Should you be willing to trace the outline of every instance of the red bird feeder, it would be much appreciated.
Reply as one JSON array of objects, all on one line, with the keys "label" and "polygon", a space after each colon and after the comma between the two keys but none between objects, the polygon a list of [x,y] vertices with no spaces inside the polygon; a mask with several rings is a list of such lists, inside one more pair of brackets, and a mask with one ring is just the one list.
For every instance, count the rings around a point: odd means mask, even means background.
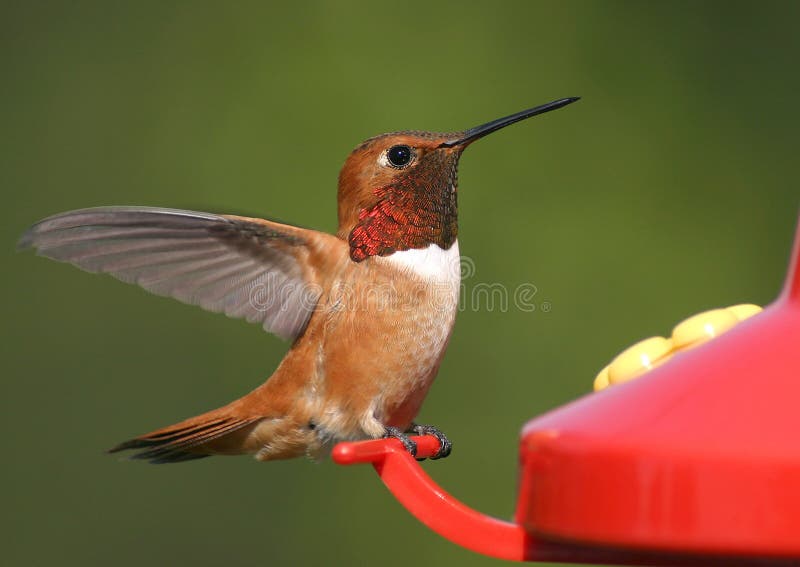
[{"label": "red bird feeder", "polygon": [[[763,565],[798,565],[800,561],[800,298],[800,226],[784,291],[774,303],[719,337],[675,356],[643,377],[586,396],[527,423],[521,434],[519,491],[514,522],[500,521],[468,508],[436,485],[396,439],[338,444],[332,456],[338,464],[372,463],[382,480],[401,503],[426,526],[455,543],[482,554],[509,560],[664,565],[708,565],[753,562]],[[437,439],[417,436],[419,456],[431,456],[439,448]]]}]

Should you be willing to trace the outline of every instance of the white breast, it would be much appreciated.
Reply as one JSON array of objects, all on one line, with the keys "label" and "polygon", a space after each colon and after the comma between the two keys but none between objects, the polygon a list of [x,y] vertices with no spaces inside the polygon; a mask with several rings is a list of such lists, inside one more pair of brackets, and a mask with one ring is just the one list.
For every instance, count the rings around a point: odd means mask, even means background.
[{"label": "white breast", "polygon": [[457,287],[460,283],[461,268],[458,243],[456,240],[449,249],[444,250],[436,244],[430,244],[426,249],[415,249],[396,252],[385,258],[387,262],[404,271],[410,272],[419,277],[432,282],[453,284]]}]

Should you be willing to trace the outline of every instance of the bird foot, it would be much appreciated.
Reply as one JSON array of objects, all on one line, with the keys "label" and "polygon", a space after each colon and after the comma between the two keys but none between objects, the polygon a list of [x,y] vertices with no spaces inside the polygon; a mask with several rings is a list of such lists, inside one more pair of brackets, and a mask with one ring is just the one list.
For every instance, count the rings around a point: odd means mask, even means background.
[{"label": "bird foot", "polygon": [[[417,450],[417,444],[409,438],[410,437],[396,427],[390,426],[386,426],[383,438],[396,438],[401,442],[406,450],[412,457],[416,458]],[[417,460],[423,460],[422,458]]]},{"label": "bird foot", "polygon": [[450,455],[452,448],[452,443],[443,432],[436,427],[431,425],[424,425],[412,424],[410,431],[417,435],[432,435],[440,442],[440,448],[435,455],[431,456],[431,460],[435,460],[444,458]]}]

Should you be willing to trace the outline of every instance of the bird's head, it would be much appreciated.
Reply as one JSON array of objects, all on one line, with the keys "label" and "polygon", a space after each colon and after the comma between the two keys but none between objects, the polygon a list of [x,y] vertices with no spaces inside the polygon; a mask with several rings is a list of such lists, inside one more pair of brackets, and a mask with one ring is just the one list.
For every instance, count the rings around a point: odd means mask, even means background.
[{"label": "bird's head", "polygon": [[507,116],[461,132],[443,133],[408,131],[385,134],[368,139],[351,152],[340,173],[338,194],[339,236],[349,242],[351,259],[359,262],[371,256],[386,256],[398,251],[425,248],[433,244],[447,250],[457,237],[457,165],[463,150],[474,141],[490,133],[521,120],[559,108],[578,100],[574,97],[559,100]]}]

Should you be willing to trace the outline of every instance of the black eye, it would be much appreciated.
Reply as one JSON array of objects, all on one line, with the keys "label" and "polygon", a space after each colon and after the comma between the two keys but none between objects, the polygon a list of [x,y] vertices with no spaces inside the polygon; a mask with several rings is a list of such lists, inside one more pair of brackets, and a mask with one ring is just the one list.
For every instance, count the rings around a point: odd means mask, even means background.
[{"label": "black eye", "polygon": [[412,155],[412,151],[410,147],[405,145],[398,145],[390,147],[387,153],[387,158],[390,164],[394,167],[401,168],[407,165],[411,161]]}]

